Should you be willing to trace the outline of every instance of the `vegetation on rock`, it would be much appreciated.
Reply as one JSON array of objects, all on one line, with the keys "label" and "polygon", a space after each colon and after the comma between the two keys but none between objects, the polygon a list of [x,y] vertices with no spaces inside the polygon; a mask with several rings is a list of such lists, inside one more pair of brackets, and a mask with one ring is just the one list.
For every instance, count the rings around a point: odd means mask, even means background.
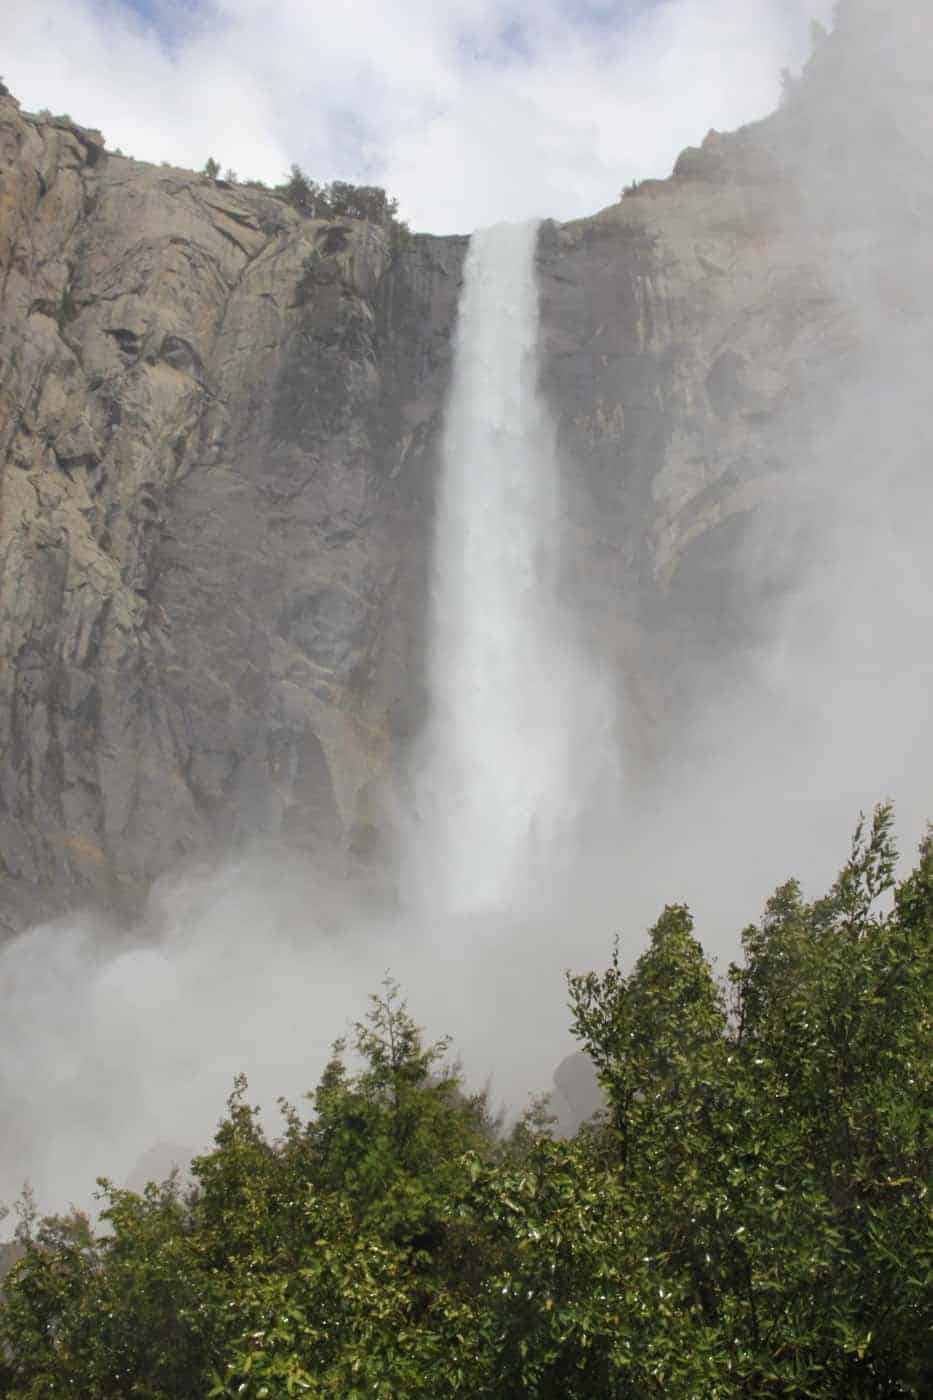
[{"label": "vegetation on rock", "polygon": [[[259,180],[249,179],[242,182],[246,188],[262,190],[284,200],[305,217],[330,220],[346,218],[364,220],[390,230],[395,240],[403,240],[408,234],[408,225],[398,219],[398,200],[388,195],[384,188],[335,180],[327,184],[321,184],[311,179],[297,164],[292,164],[287,181],[271,188]],[[210,156],[202,171],[215,182],[220,178],[221,166],[214,158]],[[239,183],[236,172],[229,167],[223,174],[223,181],[228,184]]]},{"label": "vegetation on rock", "polygon": [[407,225],[398,220],[398,200],[387,195],[384,188],[377,186],[359,185],[337,180],[322,185],[310,179],[297,164],[292,164],[288,182],[275,188],[272,192],[282,197],[300,213],[310,218],[331,219],[347,218],[365,220],[396,232],[407,233]]},{"label": "vegetation on rock", "polygon": [[21,1212],[22,1259],[8,1275],[0,1309],[0,1395],[21,1400],[55,1397],[338,1397],[619,1397],[921,1397],[933,1386],[928,1340],[933,1266],[929,1227],[933,842],[926,841],[913,874],[896,884],[889,808],[857,831],[850,859],[826,897],[807,904],[794,881],[781,887],[743,937],[744,960],[718,985],[682,906],[665,909],[631,974],[623,974],[617,953],[607,971],[568,978],[574,1029],[599,1070],[608,1110],[571,1140],[554,1141],[535,1111],[503,1138],[482,1097],[466,1094],[458,1070],[445,1065],[447,1042],[428,1045],[389,981],[352,1041],[363,1068],[350,1072],[340,1043],[315,1092],[309,1119],[283,1103],[283,1132],[271,1142],[238,1079],[211,1152],[195,1161],[190,1192],[171,1180],[136,1194],[102,1181],[104,1230],[96,1232],[82,1214],[39,1220],[28,1202]]}]

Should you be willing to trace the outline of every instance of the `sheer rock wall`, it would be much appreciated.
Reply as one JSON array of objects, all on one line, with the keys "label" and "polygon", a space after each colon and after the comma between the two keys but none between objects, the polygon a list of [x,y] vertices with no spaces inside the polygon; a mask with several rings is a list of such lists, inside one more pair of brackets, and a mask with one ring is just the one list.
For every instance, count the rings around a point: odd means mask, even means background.
[{"label": "sheer rock wall", "polygon": [[225,187],[188,172],[138,163],[104,152],[100,137],[63,122],[35,120],[0,98],[0,797],[0,915],[9,929],[85,899],[132,907],[154,877],[179,861],[243,837],[283,836],[338,861],[373,825],[371,792],[407,719],[425,482],[430,476],[465,239],[418,239],[394,251],[384,231],[366,223],[308,221],[262,191]]},{"label": "sheer rock wall", "polygon": [[[0,924],[9,931],[83,901],[131,909],[160,872],[243,838],[282,838],[339,866],[370,859],[387,827],[386,806],[423,708],[423,643],[431,501],[465,239],[419,236],[399,247],[368,223],[307,221],[270,194],[108,154],[98,133],[24,114],[11,98],[0,98]],[[728,686],[773,625],[782,591],[813,545],[800,488],[844,402],[903,327],[929,331],[930,131],[928,24],[916,30],[852,6],[812,62],[800,90],[775,118],[684,152],[670,181],[650,181],[592,219],[541,227],[542,389],[553,408],[566,472],[566,585],[594,647],[614,665],[626,703],[629,744],[649,765],[714,685]],[[888,67],[905,80],[878,82],[885,44],[901,42]],[[857,269],[860,296],[839,272]],[[873,99],[852,108],[859,84]]]}]

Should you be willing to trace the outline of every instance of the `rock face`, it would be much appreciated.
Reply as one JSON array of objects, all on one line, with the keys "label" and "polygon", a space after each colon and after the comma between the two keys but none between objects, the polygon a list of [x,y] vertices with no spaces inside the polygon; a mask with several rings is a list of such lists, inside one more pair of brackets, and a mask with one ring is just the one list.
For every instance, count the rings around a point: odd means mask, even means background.
[{"label": "rock face", "polygon": [[848,0],[778,114],[732,135],[710,131],[700,147],[683,151],[670,180],[645,182],[594,218],[543,229],[540,249],[545,391],[557,416],[565,462],[569,514],[567,580],[600,652],[613,658],[642,759],[671,744],[705,702],[732,686],[777,625],[783,595],[825,548],[812,498],[822,490],[848,491],[840,434],[850,435],[851,476],[895,474],[901,436],[927,442],[926,418],[905,382],[929,374],[933,300],[928,258],[933,234],[933,100],[933,23],[920,5]]},{"label": "rock face", "polygon": [[[465,240],[419,236],[399,247],[369,223],[307,221],[270,194],[108,154],[98,133],[22,113],[13,99],[0,96],[0,926],[10,931],[81,901],[132,909],[153,878],[179,862],[241,838],[282,837],[337,863],[368,858],[383,829],[382,803],[421,708],[425,574],[438,443]],[[878,352],[872,319],[839,281],[840,251],[859,262],[887,326],[929,315],[929,292],[917,290],[933,217],[928,173],[929,97],[921,83],[872,86],[892,18],[852,3],[785,108],[772,119],[684,153],[671,180],[648,182],[593,219],[541,229],[543,387],[556,415],[567,475],[567,584],[597,648],[614,659],[643,755],[690,710],[711,673],[725,684],[770,625],[774,602],[807,548],[806,511],[788,509],[788,486]],[[890,71],[930,59],[904,19]],[[903,203],[904,180],[914,192],[910,230],[885,215]],[[748,557],[764,523],[781,547]],[[867,83],[876,98],[854,112],[848,94]],[[883,186],[865,199],[865,173]]]},{"label": "rock face", "polygon": [[545,335],[544,388],[558,415],[571,520],[567,586],[581,605],[599,649],[613,658],[630,714],[644,717],[642,754],[665,742],[678,715],[685,720],[718,661],[725,684],[769,625],[770,603],[801,563],[797,547],[749,565],[746,545],[768,514],[777,533],[796,528],[782,516],[787,480],[830,422],[840,379],[853,371],[846,361],[858,349],[858,330],[831,285],[829,249],[811,241],[809,256],[803,253],[805,217],[798,185],[781,159],[777,131],[750,130],[733,136],[710,135],[702,148],[683,154],[673,179],[649,183],[591,220],[544,230],[540,257]]},{"label": "rock face", "polygon": [[601,1089],[593,1063],[584,1052],[575,1052],[565,1057],[558,1066],[553,1075],[554,1092],[550,1096],[549,1108],[556,1118],[556,1131],[562,1135],[573,1136],[582,1125],[607,1109],[607,1101]]},{"label": "rock face", "polygon": [[0,455],[3,459],[0,603],[0,840],[3,920],[11,928],[84,898],[132,904],[155,875],[186,856],[243,835],[279,834],[335,852],[366,836],[369,795],[407,713],[423,492],[448,365],[464,239],[419,239],[393,252],[383,231],[367,224],[307,222],[270,195],[108,155],[96,134],[23,115],[10,99],[0,99],[0,287]]}]

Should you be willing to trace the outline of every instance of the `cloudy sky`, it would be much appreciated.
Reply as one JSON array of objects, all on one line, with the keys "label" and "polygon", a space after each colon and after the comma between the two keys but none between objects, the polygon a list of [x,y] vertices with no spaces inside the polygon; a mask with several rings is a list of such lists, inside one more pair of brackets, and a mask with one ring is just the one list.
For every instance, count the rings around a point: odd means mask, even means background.
[{"label": "cloudy sky", "polygon": [[767,112],[776,103],[781,67],[798,67],[807,54],[810,17],[827,19],[832,0],[27,0],[7,0],[0,43],[0,72],[27,109],[47,107],[103,129],[109,143],[136,157],[200,168],[209,153],[244,176],[278,181],[293,160],[318,179],[342,178],[385,185],[400,198],[402,214],[418,229],[460,233],[495,220],[540,215],[568,218],[604,207],[630,179],[668,174],[679,149],[702,138],[709,126],[727,130]]}]

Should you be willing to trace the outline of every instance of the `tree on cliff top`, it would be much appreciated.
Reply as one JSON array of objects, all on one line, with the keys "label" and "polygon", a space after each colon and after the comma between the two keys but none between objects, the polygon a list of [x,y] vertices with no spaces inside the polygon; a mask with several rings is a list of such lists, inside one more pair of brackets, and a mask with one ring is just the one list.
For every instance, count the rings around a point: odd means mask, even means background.
[{"label": "tree on cliff top", "polygon": [[298,164],[292,164],[288,181],[275,191],[299,212],[307,217],[338,219],[343,218],[365,220],[394,231],[406,228],[397,220],[398,201],[387,194],[384,188],[377,186],[361,186],[340,180],[322,186],[310,179]]},{"label": "tree on cliff top", "polygon": [[320,196],[320,187],[308,178],[299,165],[293,164],[290,169],[290,176],[285,185],[279,188],[286,201],[299,212],[314,218]]}]

